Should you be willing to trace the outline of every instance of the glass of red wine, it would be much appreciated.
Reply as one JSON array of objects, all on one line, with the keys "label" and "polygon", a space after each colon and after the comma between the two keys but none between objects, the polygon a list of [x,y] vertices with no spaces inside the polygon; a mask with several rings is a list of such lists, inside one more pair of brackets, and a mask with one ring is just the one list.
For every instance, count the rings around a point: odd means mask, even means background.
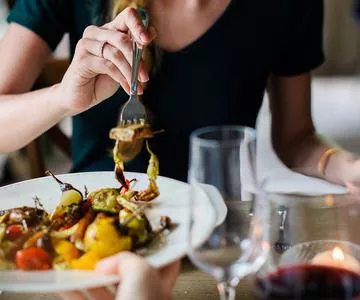
[{"label": "glass of red wine", "polygon": [[360,202],[356,195],[346,194],[331,194],[319,196],[303,196],[279,194],[272,194],[268,196],[270,207],[270,252],[267,261],[254,276],[254,282],[256,294],[259,299],[327,299],[360,299]]},{"label": "glass of red wine", "polygon": [[[235,299],[235,288],[240,280],[251,273],[256,272],[265,261],[270,246],[267,241],[268,229],[268,203],[265,196],[260,193],[256,193],[256,189],[251,189],[253,181],[252,159],[255,153],[255,131],[249,128],[236,126],[224,126],[202,128],[192,133],[191,140],[189,179],[191,186],[191,220],[189,228],[189,258],[197,267],[211,275],[217,280],[219,293],[222,300]],[[205,227],[210,229],[204,231]],[[208,226],[204,226],[205,221]]]}]

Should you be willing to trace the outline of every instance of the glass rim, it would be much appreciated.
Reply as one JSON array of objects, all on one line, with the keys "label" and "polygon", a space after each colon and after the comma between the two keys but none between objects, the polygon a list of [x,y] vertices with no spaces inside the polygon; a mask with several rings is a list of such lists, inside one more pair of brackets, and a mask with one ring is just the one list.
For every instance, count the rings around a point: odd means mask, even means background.
[{"label": "glass rim", "polygon": [[231,130],[239,132],[248,134],[252,139],[256,139],[256,129],[247,126],[237,125],[217,125],[213,126],[209,126],[201,127],[193,131],[190,135],[190,140],[191,144],[200,145],[210,147],[218,147],[225,146],[235,141],[239,141],[244,138],[235,138],[231,140],[225,142],[223,141],[221,142],[217,140],[213,140],[202,138],[201,139],[200,135],[221,130]]}]

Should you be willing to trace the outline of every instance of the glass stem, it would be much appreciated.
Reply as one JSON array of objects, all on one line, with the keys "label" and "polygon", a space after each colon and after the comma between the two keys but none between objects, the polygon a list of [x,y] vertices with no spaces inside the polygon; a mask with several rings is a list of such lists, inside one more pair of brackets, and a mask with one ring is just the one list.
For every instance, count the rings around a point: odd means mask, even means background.
[{"label": "glass stem", "polygon": [[227,282],[225,281],[223,282],[221,282],[217,285],[220,296],[220,300],[234,300],[236,292],[235,293],[235,288]]}]

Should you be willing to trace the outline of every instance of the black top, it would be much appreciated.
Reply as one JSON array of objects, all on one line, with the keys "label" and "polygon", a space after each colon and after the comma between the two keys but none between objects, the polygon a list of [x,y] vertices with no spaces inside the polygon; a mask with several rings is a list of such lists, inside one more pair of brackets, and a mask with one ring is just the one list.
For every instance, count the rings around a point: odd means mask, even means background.
[{"label": "black top", "polygon": [[[157,125],[167,132],[151,140],[153,151],[160,157],[160,175],[186,180],[188,164],[189,135],[192,130],[203,126],[225,124],[239,124],[254,127],[257,114],[261,104],[268,77],[272,73],[283,76],[291,76],[307,72],[323,63],[322,40],[323,14],[323,0],[232,0],[228,7],[211,28],[197,40],[180,51],[164,53],[160,71],[152,78],[144,96],[144,101],[151,111],[157,118]],[[18,0],[7,21],[22,24],[39,35],[54,49],[66,31],[70,33],[72,54],[86,26],[94,22],[93,13],[100,8],[93,7],[101,0],[61,0]],[[108,137],[109,128],[115,126],[121,104],[129,98],[121,88],[115,95],[101,104],[73,118],[73,137],[72,141],[73,161],[73,171],[112,170],[113,164],[110,154],[113,143]],[[126,170],[145,172],[148,159],[146,151],[126,166]]]}]

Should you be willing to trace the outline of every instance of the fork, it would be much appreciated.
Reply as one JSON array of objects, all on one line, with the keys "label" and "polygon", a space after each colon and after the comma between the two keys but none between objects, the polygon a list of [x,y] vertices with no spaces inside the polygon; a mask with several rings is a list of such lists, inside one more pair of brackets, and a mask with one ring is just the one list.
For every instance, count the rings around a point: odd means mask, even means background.
[{"label": "fork", "polygon": [[290,248],[291,245],[290,244],[286,239],[285,234],[285,223],[287,219],[288,210],[286,206],[281,205],[278,209],[277,213],[281,218],[279,230],[279,235],[278,240],[275,244],[275,250],[280,254],[281,254]]},{"label": "fork", "polygon": [[[146,111],[144,106],[139,100],[137,91],[138,85],[138,78],[139,66],[142,56],[143,49],[138,47],[135,39],[133,39],[133,45],[132,74],[131,79],[130,98],[123,106],[120,113],[119,120],[120,125],[145,124],[146,118]],[[149,24],[149,15],[146,9],[140,7],[137,11],[147,31]]]}]

